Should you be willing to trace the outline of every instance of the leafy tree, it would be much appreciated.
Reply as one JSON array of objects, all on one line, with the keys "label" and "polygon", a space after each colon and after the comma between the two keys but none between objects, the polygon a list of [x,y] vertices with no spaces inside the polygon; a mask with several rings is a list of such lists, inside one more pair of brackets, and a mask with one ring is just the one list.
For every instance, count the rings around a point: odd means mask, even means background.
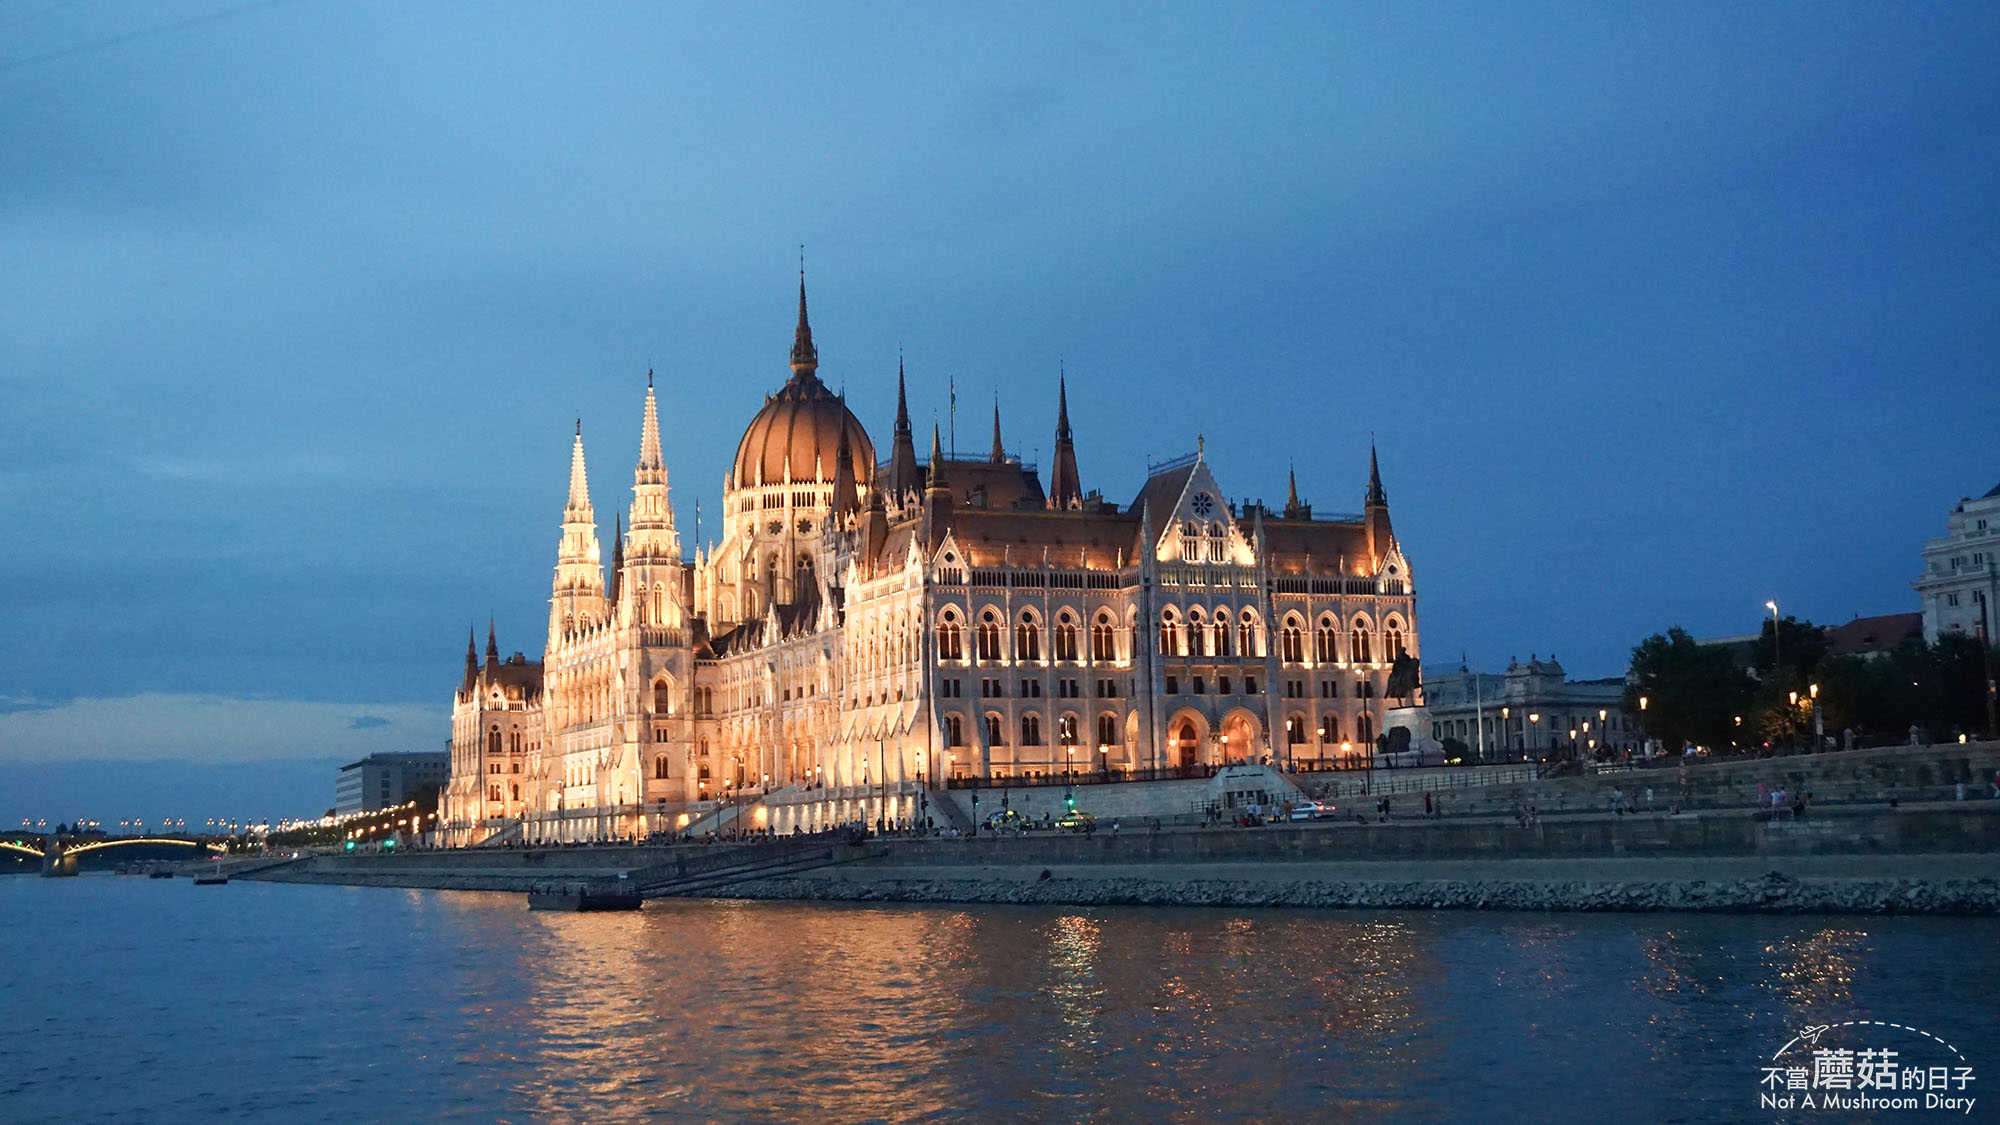
[{"label": "leafy tree", "polygon": [[1745,713],[1756,685],[1723,648],[1701,645],[1678,626],[1642,641],[1633,651],[1623,705],[1629,713],[1640,716],[1645,732],[1672,749],[1687,744],[1725,747],[1740,738],[1736,719]]}]

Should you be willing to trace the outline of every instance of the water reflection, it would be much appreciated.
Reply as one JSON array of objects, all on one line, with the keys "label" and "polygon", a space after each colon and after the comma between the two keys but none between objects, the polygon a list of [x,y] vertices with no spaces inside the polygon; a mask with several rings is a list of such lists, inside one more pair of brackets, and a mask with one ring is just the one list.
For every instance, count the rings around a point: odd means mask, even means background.
[{"label": "water reflection", "polygon": [[[155,881],[103,879],[0,884],[0,904],[20,949],[73,948],[57,994],[44,959],[0,960],[0,1006],[35,1034],[0,1038],[0,1116],[25,1120],[554,1120],[1219,1120],[1450,1121],[1480,1115],[1568,1120],[1711,1120],[1741,1117],[1746,1061],[1767,1055],[1805,1019],[1881,1018],[1950,1031],[1969,1058],[2000,1058],[2000,1031],[1983,1015],[2000,996],[1985,959],[1990,921],[1886,918],[1861,924],[1790,918],[1317,913],[1306,911],[870,907],[662,901],[635,915],[530,914],[518,897],[255,885],[197,897]],[[184,1065],[191,1045],[226,1069]]]}]

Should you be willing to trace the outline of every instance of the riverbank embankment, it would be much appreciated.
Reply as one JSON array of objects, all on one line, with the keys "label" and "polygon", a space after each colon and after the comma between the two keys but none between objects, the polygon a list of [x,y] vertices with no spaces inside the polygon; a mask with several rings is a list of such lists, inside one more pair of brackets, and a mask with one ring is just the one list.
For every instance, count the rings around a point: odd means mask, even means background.
[{"label": "riverbank embankment", "polygon": [[[1525,824],[1497,817],[1359,824],[1320,823],[1244,828],[879,841],[870,857],[771,878],[750,876],[702,891],[709,897],[840,901],[1660,911],[2000,914],[2000,801],[1837,810],[1799,820],[1763,818],[1747,812],[1649,816],[1581,815]],[[275,881],[521,892],[540,880],[646,871],[695,853],[711,861],[725,852],[754,857],[758,844],[481,850],[316,856],[249,877]]]}]

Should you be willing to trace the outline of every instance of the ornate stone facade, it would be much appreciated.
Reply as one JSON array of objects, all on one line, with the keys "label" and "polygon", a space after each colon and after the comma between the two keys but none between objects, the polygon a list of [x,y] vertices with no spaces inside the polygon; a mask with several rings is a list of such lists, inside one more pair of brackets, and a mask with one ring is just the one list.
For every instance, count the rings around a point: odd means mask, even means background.
[{"label": "ornate stone facade", "polygon": [[[628,526],[614,537],[610,567],[601,564],[579,426],[555,569],[546,652],[534,690],[521,689],[521,710],[493,711],[492,676],[470,664],[454,717],[454,769],[446,838],[461,845],[516,830],[532,841],[626,839],[654,832],[746,827],[784,832],[852,821],[915,820],[921,792],[951,776],[997,779],[1066,774],[1158,776],[1237,761],[1322,765],[1371,745],[1391,693],[1414,696],[1417,629],[1411,568],[1395,538],[1373,453],[1362,514],[1318,519],[1293,488],[1283,511],[1228,502],[1202,451],[1150,468],[1140,493],[1124,508],[1082,490],[1065,391],[1058,398],[1055,455],[1046,492],[1036,468],[1005,452],[997,410],[989,455],[948,459],[933,428],[928,459],[919,463],[900,371],[891,454],[880,462],[864,426],[821,381],[802,288],[789,378],[749,424],[724,487],[722,536],[685,559],[676,534],[650,377]],[[495,718],[540,723],[522,756],[522,802],[480,803]]]}]

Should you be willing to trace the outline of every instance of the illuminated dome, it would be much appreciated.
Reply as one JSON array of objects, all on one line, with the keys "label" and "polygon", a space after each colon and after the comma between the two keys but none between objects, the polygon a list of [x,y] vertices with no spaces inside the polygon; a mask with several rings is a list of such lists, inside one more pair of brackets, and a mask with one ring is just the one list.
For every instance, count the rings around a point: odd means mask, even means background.
[{"label": "illuminated dome", "polygon": [[842,436],[846,438],[854,482],[868,482],[875,458],[872,442],[841,396],[834,395],[816,376],[817,362],[806,311],[805,289],[801,278],[799,319],[791,355],[792,379],[767,401],[748,427],[738,449],[730,479],[731,487],[740,488],[768,484],[835,481]]},{"label": "illuminated dome", "polygon": [[875,458],[873,446],[865,430],[840,397],[830,392],[811,370],[800,371],[766,403],[747,428],[736,455],[730,483],[737,488],[768,484],[816,481],[831,483],[835,479],[842,434],[844,430],[855,481],[867,482]]}]

